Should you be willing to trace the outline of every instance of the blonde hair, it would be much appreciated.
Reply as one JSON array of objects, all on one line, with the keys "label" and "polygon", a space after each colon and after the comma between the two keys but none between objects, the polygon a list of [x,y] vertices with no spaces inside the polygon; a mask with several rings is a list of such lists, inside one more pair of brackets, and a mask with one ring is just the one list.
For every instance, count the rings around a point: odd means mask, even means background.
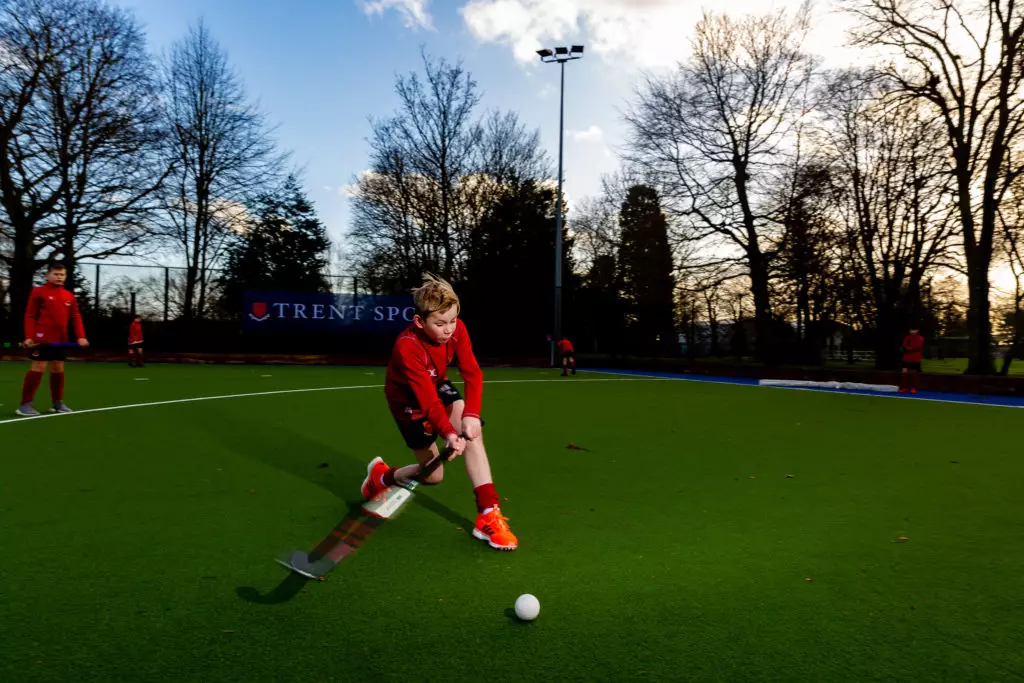
[{"label": "blonde hair", "polygon": [[424,276],[423,286],[413,290],[413,299],[417,314],[424,320],[433,312],[445,313],[455,306],[457,314],[461,310],[460,301],[451,284],[443,279],[427,272]]}]

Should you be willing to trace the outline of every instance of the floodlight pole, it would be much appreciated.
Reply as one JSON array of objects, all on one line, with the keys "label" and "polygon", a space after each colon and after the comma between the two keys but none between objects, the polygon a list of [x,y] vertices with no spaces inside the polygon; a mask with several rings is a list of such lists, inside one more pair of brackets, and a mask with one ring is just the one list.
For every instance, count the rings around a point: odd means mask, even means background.
[{"label": "floodlight pole", "polygon": [[555,349],[557,344],[561,339],[562,313],[562,245],[563,223],[563,160],[564,138],[564,113],[565,61],[560,61],[561,80],[560,89],[559,155],[558,164],[558,182],[556,208],[554,291],[554,320],[553,343],[551,347],[551,366],[556,367]]},{"label": "floodlight pole", "polygon": [[583,54],[583,46],[573,46],[571,51],[563,47],[554,50],[546,49],[537,51],[542,61],[546,63],[557,62],[560,66],[560,95],[558,178],[556,212],[554,291],[554,326],[550,349],[550,361],[553,368],[556,364],[555,351],[557,343],[562,337],[562,304],[563,198],[564,123],[565,65],[567,61],[581,58]]}]

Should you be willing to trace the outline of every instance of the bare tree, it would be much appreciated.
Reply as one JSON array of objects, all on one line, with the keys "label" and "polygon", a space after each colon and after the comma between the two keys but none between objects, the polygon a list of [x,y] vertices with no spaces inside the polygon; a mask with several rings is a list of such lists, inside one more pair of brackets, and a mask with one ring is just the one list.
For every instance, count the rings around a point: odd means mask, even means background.
[{"label": "bare tree", "polygon": [[46,185],[55,170],[41,167],[33,162],[33,155],[22,147],[21,136],[26,127],[39,125],[33,107],[43,79],[44,68],[56,55],[65,50],[59,28],[59,17],[49,12],[33,12],[37,3],[5,1],[0,7],[0,131],[0,203],[3,209],[0,224],[4,237],[10,241],[11,250],[5,255],[9,268],[12,317],[25,307],[36,268],[45,261],[45,254],[41,255],[53,241],[54,235],[42,236],[36,229],[36,224],[53,213],[60,196]]},{"label": "bare tree", "polygon": [[614,259],[618,251],[619,237],[618,208],[608,195],[603,194],[595,197],[587,197],[579,201],[569,218],[569,225],[575,238],[575,246],[578,252],[578,264],[585,269],[591,268],[596,261],[606,255]]},{"label": "bare tree", "polygon": [[539,131],[526,129],[515,112],[503,112],[493,111],[482,122],[481,148],[478,158],[481,172],[500,186],[518,186],[524,183],[550,177],[552,173],[551,163],[541,145]]},{"label": "bare tree", "polygon": [[355,180],[352,228],[348,234],[352,254],[362,276],[377,290],[403,289],[417,282],[425,269],[455,280],[461,278],[472,234],[502,191],[547,178],[551,167],[540,145],[537,132],[528,132],[515,115],[492,113],[480,122],[474,113],[481,99],[476,83],[461,65],[433,59],[423,53],[424,73],[399,76],[395,83],[400,105],[394,116],[372,122],[370,171]]},{"label": "bare tree", "polygon": [[917,100],[942,122],[948,154],[948,169],[954,179],[969,291],[969,373],[986,374],[993,372],[989,274],[996,245],[996,216],[1002,200],[1022,167],[1006,168],[1007,155],[1024,130],[1024,39],[1024,5],[1016,0],[848,0],[848,10],[861,21],[854,35],[857,44],[892,48],[897,58],[877,71],[906,97]]},{"label": "bare tree", "polygon": [[921,317],[922,283],[935,267],[957,265],[951,253],[956,229],[951,178],[946,171],[942,127],[915,102],[892,97],[888,90],[862,71],[852,70],[834,74],[829,83],[825,109],[829,124],[826,130],[833,174],[840,191],[834,198],[839,220],[845,228],[845,262],[863,278],[871,297],[867,325],[875,329],[875,365],[882,370],[896,367],[899,360],[899,342],[907,327]]},{"label": "bare tree", "polygon": [[808,85],[814,71],[814,61],[800,48],[809,25],[809,8],[805,4],[794,17],[784,12],[736,19],[707,12],[697,26],[692,57],[669,77],[648,77],[626,118],[631,128],[628,159],[655,183],[665,199],[666,209],[678,217],[684,240],[702,245],[706,266],[717,267],[742,263],[747,272],[754,302],[758,357],[773,357],[771,296],[769,282],[778,226],[772,221],[764,204],[782,161],[791,148],[796,125],[807,108]]},{"label": "bare tree", "polygon": [[1008,338],[1008,344],[1003,356],[1003,361],[998,373],[1004,376],[1008,375],[1013,359],[1019,356],[1024,350],[1024,180],[1019,176],[1001,205],[998,218],[1002,230],[1003,246],[1006,262],[1013,280],[1013,290],[1009,297],[1002,321]]},{"label": "bare tree", "polygon": [[1008,262],[1012,274],[1014,290],[1011,301],[1012,309],[1008,316],[1007,324],[1011,336],[1009,345],[1004,354],[1000,374],[1007,376],[1013,359],[1019,357],[1024,349],[1024,246],[1021,234],[1017,232],[1007,240]]},{"label": "bare tree", "polygon": [[[0,330],[8,330],[6,323],[8,317],[9,309],[7,299],[7,295],[10,285],[10,270],[9,265],[11,258],[12,245],[10,239],[6,237],[4,231],[0,230]],[[0,332],[0,339],[4,339],[4,332]]]},{"label": "bare tree", "polygon": [[13,310],[22,310],[38,266],[55,253],[68,263],[73,278],[75,260],[85,257],[102,257],[131,253],[146,234],[146,218],[152,210],[154,193],[167,170],[158,163],[156,152],[161,140],[152,64],[147,56],[142,30],[130,13],[95,0],[10,0],[0,4],[0,192],[0,204],[5,215],[0,229],[14,245],[10,258]]},{"label": "bare tree", "polygon": [[61,29],[70,34],[68,50],[46,67],[39,96],[48,117],[49,129],[35,134],[40,149],[59,172],[60,197],[55,217],[60,235],[58,245],[71,275],[78,260],[133,254],[151,234],[151,222],[157,207],[157,191],[171,170],[160,154],[165,137],[153,64],[147,54],[142,29],[127,11],[89,0],[69,3],[70,15]]},{"label": "bare tree", "polygon": [[823,361],[826,328],[836,315],[837,305],[835,278],[837,270],[839,236],[833,223],[836,194],[832,170],[823,159],[811,158],[804,162],[799,156],[790,170],[788,182],[780,186],[777,214],[783,230],[777,248],[778,256],[773,270],[777,275],[776,289],[783,299],[792,304],[792,316],[795,320],[797,341],[790,359],[817,364]]},{"label": "bare tree", "polygon": [[183,309],[185,318],[201,318],[206,314],[214,268],[223,256],[232,231],[240,229],[246,218],[245,206],[280,178],[285,157],[277,151],[264,115],[248,100],[239,77],[229,66],[227,56],[201,21],[189,30],[188,35],[173,46],[163,66],[163,87],[168,125],[171,130],[170,159],[175,165],[164,192],[163,232],[182,255],[186,267]]},{"label": "bare tree", "polygon": [[355,201],[353,230],[350,236],[365,271],[378,271],[377,280],[386,279],[404,288],[419,278],[422,269],[429,268],[449,278],[457,278],[461,251],[466,243],[472,222],[479,216],[468,197],[469,179],[477,174],[476,155],[481,146],[483,131],[472,115],[480,100],[477,84],[461,65],[432,59],[423,53],[424,75],[413,73],[396,78],[396,91],[400,100],[400,110],[391,118],[373,122],[371,174],[359,179]]}]

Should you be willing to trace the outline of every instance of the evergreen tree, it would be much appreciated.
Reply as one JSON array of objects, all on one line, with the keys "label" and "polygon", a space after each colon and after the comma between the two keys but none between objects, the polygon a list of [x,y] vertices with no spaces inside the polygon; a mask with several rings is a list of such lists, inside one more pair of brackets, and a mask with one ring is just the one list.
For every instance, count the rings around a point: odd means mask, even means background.
[{"label": "evergreen tree", "polygon": [[323,273],[328,264],[329,239],[325,227],[316,215],[315,208],[306,197],[295,176],[289,176],[279,191],[262,195],[253,211],[253,215],[244,232],[228,249],[225,270],[221,278],[222,290],[222,305],[227,312],[235,313],[240,311],[244,291],[257,289],[307,292],[330,291]]},{"label": "evergreen tree", "polygon": [[[512,352],[544,355],[547,351],[545,337],[552,332],[554,292],[553,254],[556,224],[555,213],[555,192],[527,182],[505,192],[484,217],[471,240],[466,269],[466,283],[460,290],[466,302],[467,317],[472,323],[474,344],[493,352]],[[571,254],[574,244],[563,227],[563,317],[573,299],[575,279]]]},{"label": "evergreen tree", "polygon": [[638,352],[650,354],[665,353],[674,348],[675,332],[673,296],[675,284],[673,273],[673,259],[668,240],[667,224],[657,193],[652,187],[636,185],[629,189],[620,211],[621,242],[619,249],[619,268],[629,345]]}]

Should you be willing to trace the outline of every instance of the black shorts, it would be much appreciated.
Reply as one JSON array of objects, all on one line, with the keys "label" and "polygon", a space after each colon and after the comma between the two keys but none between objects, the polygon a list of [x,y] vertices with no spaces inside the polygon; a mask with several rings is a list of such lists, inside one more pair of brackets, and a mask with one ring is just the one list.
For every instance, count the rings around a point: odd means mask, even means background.
[{"label": "black shorts", "polygon": [[135,350],[142,351],[144,346],[144,342],[133,342],[129,344],[129,350]]},{"label": "black shorts", "polygon": [[[405,442],[410,449],[418,450],[430,447],[440,435],[427,420],[404,420],[396,418],[396,423]],[[463,398],[456,387],[448,379],[436,384],[436,390],[446,408]]]},{"label": "black shorts", "polygon": [[67,347],[54,346],[49,344],[43,344],[31,348],[29,352],[29,358],[33,361],[65,361],[67,357]]},{"label": "black shorts", "polygon": [[561,358],[564,360],[574,360],[574,352],[570,351],[569,351],[561,353]]},{"label": "black shorts", "polygon": [[907,362],[902,362],[902,367],[904,370],[911,371],[922,372],[922,366],[921,362]]}]

